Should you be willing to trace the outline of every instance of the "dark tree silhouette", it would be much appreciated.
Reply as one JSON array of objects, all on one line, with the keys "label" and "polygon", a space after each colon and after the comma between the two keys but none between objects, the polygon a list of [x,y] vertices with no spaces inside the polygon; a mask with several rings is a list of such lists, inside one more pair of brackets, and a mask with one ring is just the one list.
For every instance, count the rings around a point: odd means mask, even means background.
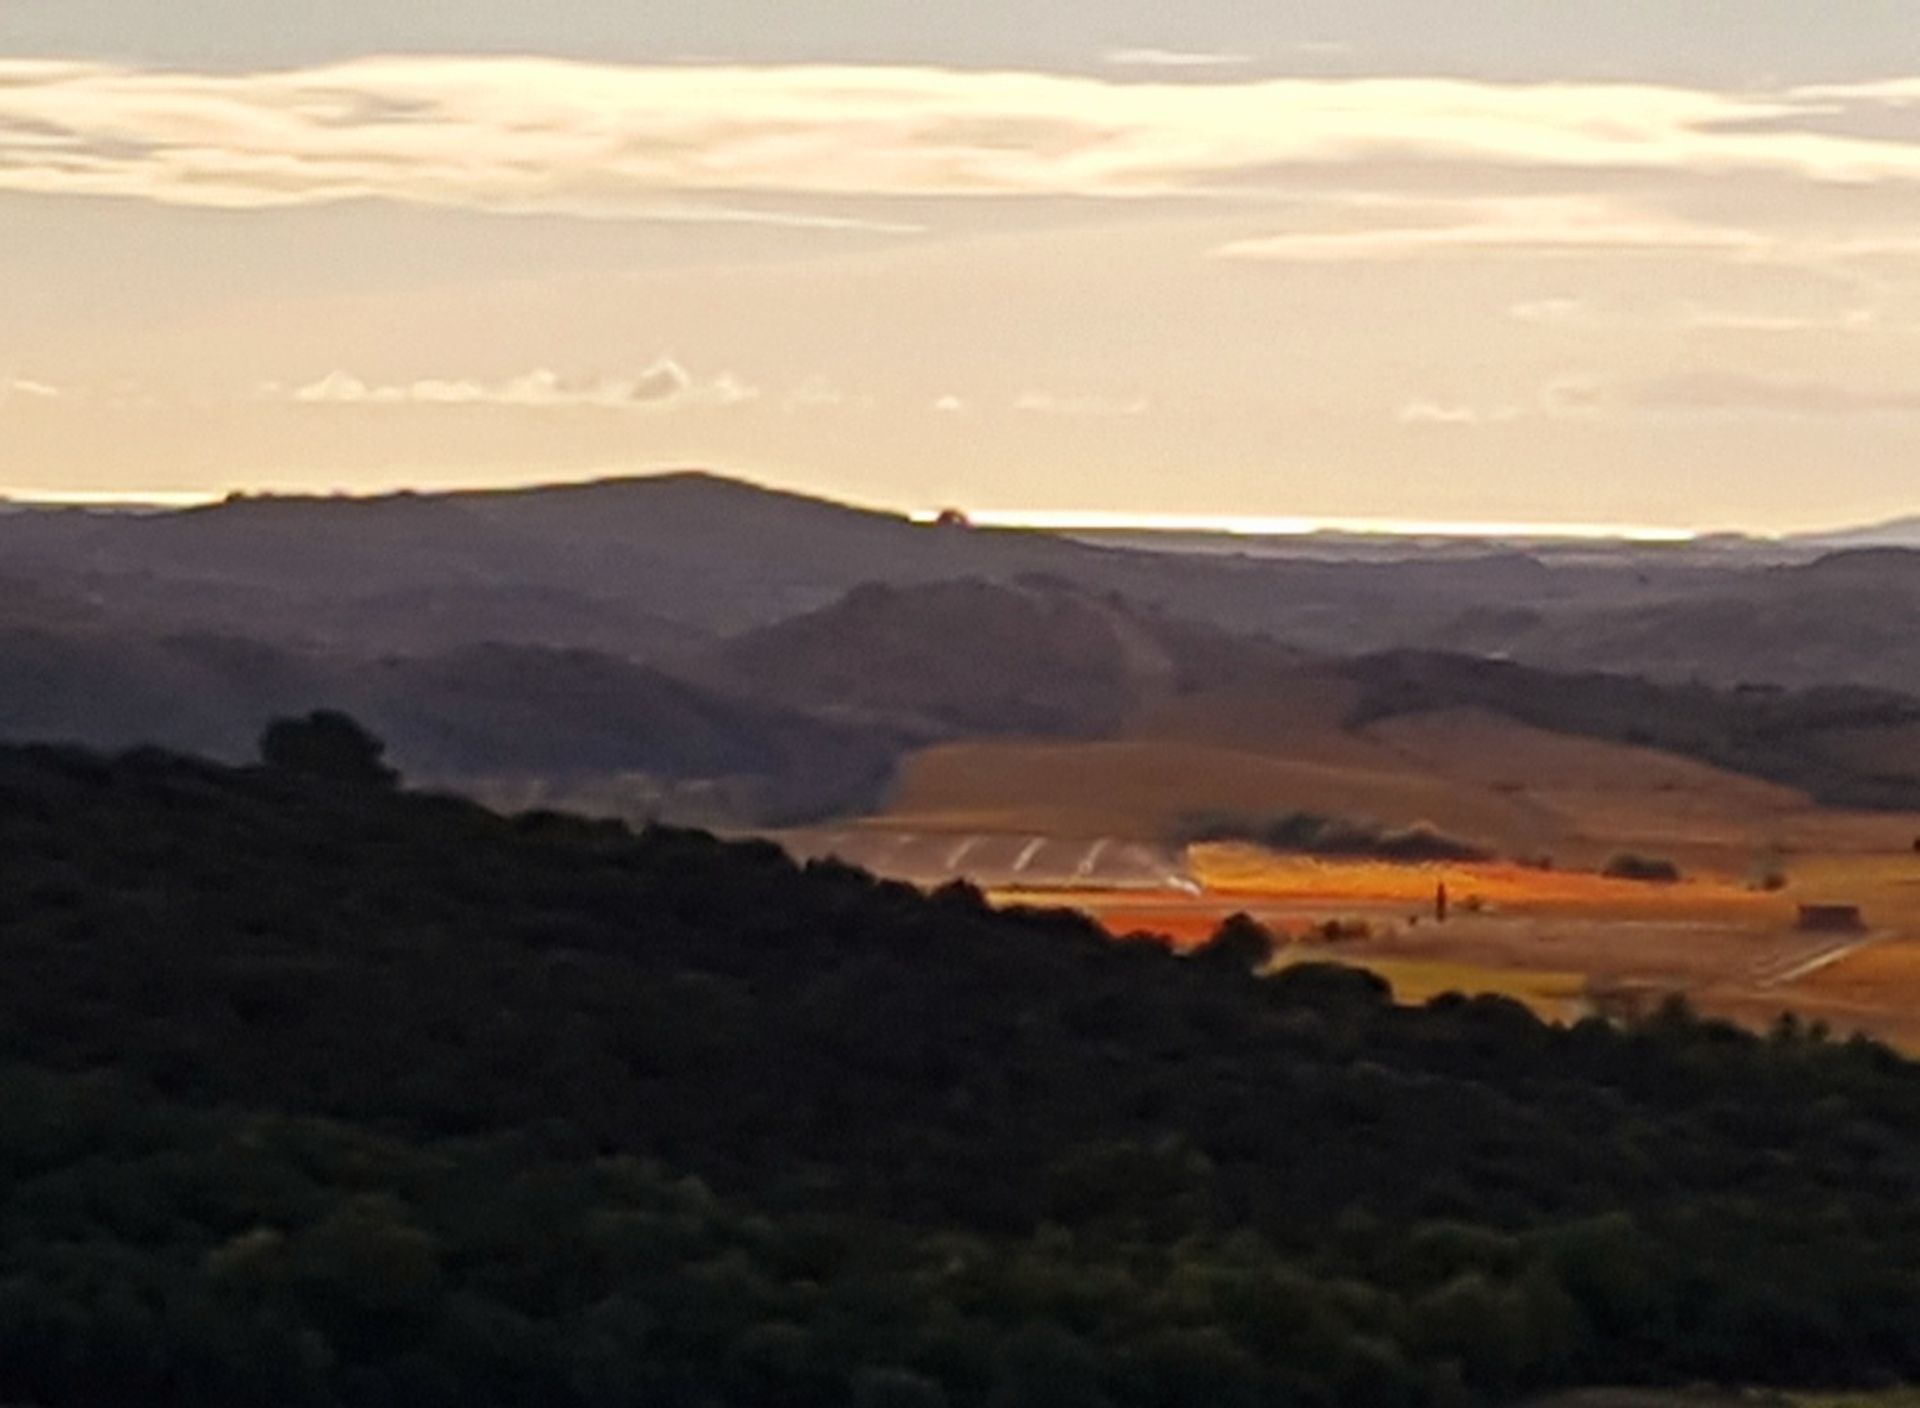
[{"label": "dark tree silhouette", "polygon": [[1237,913],[1225,919],[1207,942],[1195,951],[1193,957],[1201,962],[1226,970],[1248,973],[1261,971],[1272,960],[1276,946],[1275,935],[1245,913]]},{"label": "dark tree silhouette", "polygon": [[[0,1405],[172,1408],[523,1408],[1074,1408],[1488,1408],[1594,1384],[1865,1388],[1920,1379],[1920,1069],[1885,1048],[1794,1022],[1761,1039],[1670,1001],[1650,1016],[1549,1025],[1509,998],[1450,995],[1404,1007],[1375,973],[1307,962],[1252,976],[1271,938],[1240,917],[1190,959],[1154,943],[1113,943],[1091,919],[884,882],[841,864],[796,865],[776,846],[548,813],[501,816],[455,797],[333,781],[298,771],[228,768],[149,748],[112,758],[72,747],[0,747],[0,965],[32,981],[0,982]],[[301,719],[268,752],[341,735]],[[381,775],[378,745],[354,725],[358,775]]]},{"label": "dark tree silhouette", "polygon": [[384,763],[385,744],[350,716],[337,710],[321,709],[300,718],[274,719],[261,734],[259,747],[262,760],[269,768],[350,784],[385,787],[397,786],[399,773]]}]

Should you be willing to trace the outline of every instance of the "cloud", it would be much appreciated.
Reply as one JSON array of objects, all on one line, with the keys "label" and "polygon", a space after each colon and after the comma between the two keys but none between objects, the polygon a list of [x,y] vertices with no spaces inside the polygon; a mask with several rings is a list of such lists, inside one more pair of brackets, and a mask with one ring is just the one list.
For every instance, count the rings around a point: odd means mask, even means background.
[{"label": "cloud", "polygon": [[1506,254],[1551,257],[1632,254],[1660,255],[1710,253],[1759,257],[1780,251],[1780,241],[1752,231],[1693,223],[1603,198],[1586,196],[1532,196],[1422,203],[1447,209],[1452,217],[1436,223],[1374,224],[1363,228],[1303,231],[1232,241],[1212,251],[1217,257],[1302,262],[1380,261]]},{"label": "cloud", "polygon": [[0,393],[25,399],[46,400],[57,399],[65,395],[63,388],[43,381],[21,377],[14,377],[0,383]]},{"label": "cloud", "polygon": [[1721,309],[1690,305],[1681,312],[1682,325],[1692,329],[1736,332],[1789,333],[1827,331],[1860,332],[1873,327],[1878,319],[1870,308],[1851,308],[1837,314],[1817,315],[1792,315]]},{"label": "cloud", "polygon": [[1597,414],[1605,406],[1606,388],[1597,378],[1586,376],[1567,376],[1553,380],[1541,389],[1540,400],[1543,409],[1550,415],[1579,417]]},{"label": "cloud", "polygon": [[966,409],[966,403],[963,398],[953,394],[945,394],[935,399],[932,403],[932,409],[944,413],[957,413]]},{"label": "cloud", "polygon": [[1144,397],[1122,399],[1096,395],[1063,395],[1036,391],[1021,394],[1013,402],[1014,409],[1029,413],[1084,417],[1127,417],[1145,415],[1151,408],[1151,401]]},{"label": "cloud", "polygon": [[1240,53],[1182,51],[1159,48],[1128,48],[1107,51],[1102,61],[1111,67],[1174,69],[1213,69],[1244,66],[1252,62],[1252,56]]},{"label": "cloud", "polygon": [[1423,424],[1457,426],[1479,424],[1481,414],[1471,406],[1424,401],[1414,401],[1401,406],[1396,413],[1395,419],[1403,424]]},{"label": "cloud", "polygon": [[593,408],[627,410],[687,405],[726,406],[758,398],[759,392],[728,373],[698,383],[672,359],[661,359],[638,375],[626,378],[570,379],[544,368],[494,384],[471,380],[422,379],[407,383],[372,384],[340,370],[288,392],[273,382],[262,388],[263,395],[285,396],[298,403],[317,405],[375,405],[499,406],[532,409]]},{"label": "cloud", "polygon": [[1583,321],[1590,314],[1587,305],[1579,299],[1567,297],[1558,297],[1521,302],[1511,305],[1507,311],[1509,317],[1522,322],[1550,325],[1562,325]]},{"label": "cloud", "polygon": [[870,393],[854,395],[821,376],[812,376],[792,387],[783,397],[781,403],[784,409],[791,411],[827,410],[838,408],[871,409],[876,405],[876,398]]},{"label": "cloud", "polygon": [[[1215,77],[1222,56],[1134,50],[1148,69],[1200,68],[1162,80],[913,66],[773,65],[628,65],[518,56],[392,56],[265,72],[198,72],[83,63],[0,61],[0,191],[129,197],[182,205],[245,209],[370,199],[495,211],[661,219],[730,219],[895,230],[913,226],[791,204],[856,197],[1161,196],[1297,190],[1288,170],[1381,171],[1419,165],[1467,172],[1664,173],[1717,180],[1743,173],[1825,182],[1920,184],[1920,138],[1846,120],[1920,93],[1920,81],[1755,94],[1633,83],[1504,83],[1458,78]],[[1376,236],[1379,250],[1474,246],[1714,248],[1728,238],[1638,216],[1582,233],[1569,221],[1497,222]],[[1312,258],[1310,236],[1242,248],[1240,253]]]},{"label": "cloud", "polygon": [[1664,412],[1775,416],[1795,418],[1831,418],[1920,415],[1920,388],[1863,388],[1816,380],[1777,379],[1730,372],[1699,372],[1649,382],[1638,391],[1637,404],[1649,410]]},{"label": "cloud", "polygon": [[1483,409],[1472,405],[1424,400],[1416,400],[1403,405],[1395,412],[1395,418],[1400,424],[1462,427],[1512,422],[1524,413],[1518,405],[1502,404]]}]

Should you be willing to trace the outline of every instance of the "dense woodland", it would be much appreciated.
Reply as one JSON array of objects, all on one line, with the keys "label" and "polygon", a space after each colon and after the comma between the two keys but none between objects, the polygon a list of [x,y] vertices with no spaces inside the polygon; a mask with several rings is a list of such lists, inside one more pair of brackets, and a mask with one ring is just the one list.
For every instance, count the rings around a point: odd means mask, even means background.
[{"label": "dense woodland", "polygon": [[1507,1000],[1454,998],[1402,1009],[1366,974],[1314,966],[1256,978],[1266,939],[1242,921],[1187,959],[1151,942],[1112,943],[1074,915],[992,912],[964,888],[927,897],[834,864],[797,868],[773,847],[540,814],[501,818],[466,802],[315,775],[298,748],[274,747],[277,766],[235,770],[151,751],[112,757],[58,748],[0,750],[0,1401],[38,1405],[583,1405],[1136,1408],[1497,1403],[1555,1386],[1598,1382],[1875,1384],[1920,1374],[1920,1071],[1877,1046],[1783,1026],[1761,1039],[1670,1007],[1639,1026],[1547,1027]]}]

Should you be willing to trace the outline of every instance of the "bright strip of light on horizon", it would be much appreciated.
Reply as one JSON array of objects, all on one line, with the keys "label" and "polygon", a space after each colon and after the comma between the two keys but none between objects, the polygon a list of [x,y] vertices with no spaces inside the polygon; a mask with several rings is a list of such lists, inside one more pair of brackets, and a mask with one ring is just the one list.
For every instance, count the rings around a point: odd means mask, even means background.
[{"label": "bright strip of light on horizon", "polygon": [[[1131,513],[1095,510],[989,510],[965,510],[969,522],[977,526],[1064,532],[1166,532],[1258,537],[1301,537],[1324,534],[1394,537],[1437,537],[1686,543],[1699,537],[1693,530],[1649,525],[1549,522],[1437,520],[1374,518]],[[938,514],[926,512],[915,514],[916,521],[932,522]]]},{"label": "bright strip of light on horizon", "polygon": [[127,491],[29,488],[0,488],[0,504],[10,503],[27,507],[118,507],[185,508],[200,507],[219,502],[227,495],[222,491],[133,490]]}]

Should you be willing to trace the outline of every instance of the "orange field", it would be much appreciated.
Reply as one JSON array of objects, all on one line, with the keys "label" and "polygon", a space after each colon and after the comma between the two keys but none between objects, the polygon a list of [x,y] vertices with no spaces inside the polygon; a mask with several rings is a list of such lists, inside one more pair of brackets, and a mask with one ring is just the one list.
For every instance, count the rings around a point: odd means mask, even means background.
[{"label": "orange field", "polygon": [[[1286,960],[1323,955],[1373,966],[1415,1002],[1453,985],[1514,995],[1553,1017],[1620,1000],[1683,990],[1703,1007],[1759,1025],[1790,1006],[1846,1030],[1860,1028],[1920,1047],[1920,816],[1827,810],[1796,791],[1659,751],[1542,731],[1478,709],[1447,709],[1351,728],[1352,692],[1340,682],[1303,677],[1279,686],[1166,700],[1136,721],[1127,737],[1101,741],[976,741],[931,748],[908,759],[887,810],[868,824],[940,839],[968,833],[1098,839],[1107,858],[1144,844],[1167,856],[1166,883],[1191,880],[1195,892],[1106,886],[1086,867],[1036,866],[987,882],[1010,886],[1003,899],[1080,906],[1116,933],[1151,932],[1184,947],[1204,941],[1227,915],[1244,910],[1290,943]],[[1424,865],[1280,855],[1243,843],[1191,846],[1181,856],[1173,840],[1196,814],[1272,818],[1305,811],[1399,827],[1423,822],[1497,854],[1549,862]],[[1605,879],[1598,870],[1623,851],[1674,860],[1685,878],[1667,885]],[[1798,905],[1858,905],[1865,935],[1797,932]],[[1435,923],[1435,890],[1446,885],[1450,920]],[[1835,748],[1887,745],[1877,736],[1835,739]],[[1318,941],[1330,921],[1346,931],[1336,945]],[[1754,888],[1760,875],[1774,877],[1775,891]]]},{"label": "orange field", "polygon": [[[1422,1002],[1445,991],[1495,992],[1522,1000],[1549,1019],[1569,1020],[1591,1010],[1644,1010],[1667,992],[1685,992],[1701,1008],[1760,1028],[1788,1009],[1845,1033],[1860,1029],[1920,1052],[1920,858],[1890,854],[1802,858],[1808,879],[1785,893],[1757,893],[1724,878],[1699,878],[1664,886],[1612,880],[1586,872],[1544,871],[1508,864],[1414,866],[1272,855],[1246,846],[1195,847],[1188,860],[1203,893],[1020,892],[1001,899],[1076,905],[1118,934],[1147,932],[1185,948],[1202,943],[1230,913],[1245,912],[1284,940],[1277,962],[1340,961],[1368,967],[1389,981],[1401,1001]],[[1794,926],[1798,898],[1860,895],[1873,926],[1865,935],[1805,933]],[[1443,925],[1433,915],[1434,889],[1446,883],[1451,913]],[[1330,943],[1319,938],[1327,921],[1339,921],[1346,935]]]},{"label": "orange field", "polygon": [[1321,903],[1400,904],[1422,911],[1433,903],[1438,886],[1445,885],[1456,911],[1482,905],[1509,913],[1601,913],[1614,916],[1706,919],[1782,923],[1791,910],[1778,897],[1758,893],[1723,879],[1687,879],[1675,884],[1651,884],[1611,879],[1591,872],[1539,869],[1508,863],[1410,865],[1368,860],[1350,861],[1275,854],[1249,845],[1216,844],[1191,847],[1188,858],[1194,876],[1211,894],[1286,898]]}]

